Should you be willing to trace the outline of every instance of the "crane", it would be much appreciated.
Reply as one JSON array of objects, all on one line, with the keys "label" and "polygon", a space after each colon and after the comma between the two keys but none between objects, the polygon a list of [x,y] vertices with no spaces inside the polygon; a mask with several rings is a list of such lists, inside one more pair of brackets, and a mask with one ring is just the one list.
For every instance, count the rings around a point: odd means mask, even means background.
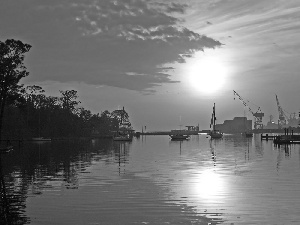
[{"label": "crane", "polygon": [[276,96],[275,94],[276,98],[277,106],[279,115],[278,124],[278,128],[280,129],[284,126],[285,126],[287,121],[286,120],[286,116],[279,102],[277,94]]},{"label": "crane", "polygon": [[254,129],[262,129],[263,127],[262,118],[264,117],[264,113],[262,112],[260,107],[259,106],[256,112],[253,112],[253,111],[250,107],[247,102],[249,102],[250,101],[245,101],[237,92],[233,90],[234,94],[234,100],[236,95],[237,96],[244,106],[248,108],[249,112],[253,115],[255,119],[254,124]]},{"label": "crane", "polygon": [[298,127],[300,124],[300,113],[299,111],[299,116],[298,120],[296,117],[296,113],[290,113],[284,110],[281,106],[278,99],[278,97],[275,93],[276,99],[278,110],[279,115],[278,120],[278,128],[280,129],[286,127]]}]

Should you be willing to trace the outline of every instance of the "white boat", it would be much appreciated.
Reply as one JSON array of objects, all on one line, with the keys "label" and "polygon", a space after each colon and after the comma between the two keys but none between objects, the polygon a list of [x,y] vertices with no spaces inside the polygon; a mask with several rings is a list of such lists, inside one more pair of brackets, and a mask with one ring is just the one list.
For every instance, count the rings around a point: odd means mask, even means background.
[{"label": "white boat", "polygon": [[217,119],[216,120],[215,109],[215,103],[214,103],[212,116],[211,121],[210,127],[212,126],[213,129],[207,134],[210,135],[212,139],[216,139],[221,138],[223,137],[223,133],[218,130],[215,129],[215,123]]}]

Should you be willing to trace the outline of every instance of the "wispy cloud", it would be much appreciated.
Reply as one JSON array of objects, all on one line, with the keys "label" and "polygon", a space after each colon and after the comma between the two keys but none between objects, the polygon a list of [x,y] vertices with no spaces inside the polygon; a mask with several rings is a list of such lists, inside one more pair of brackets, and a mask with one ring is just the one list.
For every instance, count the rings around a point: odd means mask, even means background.
[{"label": "wispy cloud", "polygon": [[32,74],[29,79],[35,81],[52,80],[62,82],[68,82],[77,81],[89,84],[113,86],[132,90],[152,92],[154,87],[161,84],[175,82],[165,68],[160,70],[166,63],[185,62],[185,57],[203,49],[219,47],[221,43],[211,38],[194,32],[182,26],[181,21],[174,15],[178,13],[183,14],[188,6],[187,4],[173,3],[159,3],[143,0],[97,0],[81,1],[77,0],[45,1],[30,0],[21,3],[15,0],[4,0],[0,12],[0,39],[14,37],[23,39],[33,45],[28,67]]}]

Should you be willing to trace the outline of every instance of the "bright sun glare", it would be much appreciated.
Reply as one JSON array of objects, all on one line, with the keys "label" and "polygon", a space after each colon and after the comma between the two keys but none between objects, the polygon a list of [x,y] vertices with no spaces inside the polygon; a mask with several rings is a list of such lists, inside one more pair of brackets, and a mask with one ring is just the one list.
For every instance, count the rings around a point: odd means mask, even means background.
[{"label": "bright sun glare", "polygon": [[217,173],[211,170],[206,170],[201,173],[198,178],[196,182],[196,187],[195,185],[197,195],[203,199],[212,200],[218,197],[223,190],[224,192],[225,186],[225,185],[224,181],[221,176]]},{"label": "bright sun glare", "polygon": [[195,92],[203,94],[213,94],[220,90],[224,86],[228,72],[228,68],[221,59],[216,56],[205,56],[200,59],[195,60],[188,64],[188,71],[189,85],[193,88]]}]

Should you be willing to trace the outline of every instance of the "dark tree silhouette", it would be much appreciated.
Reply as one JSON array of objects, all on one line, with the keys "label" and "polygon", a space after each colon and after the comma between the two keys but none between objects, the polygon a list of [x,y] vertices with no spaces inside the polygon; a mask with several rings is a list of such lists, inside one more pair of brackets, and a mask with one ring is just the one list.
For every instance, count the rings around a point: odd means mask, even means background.
[{"label": "dark tree silhouette", "polygon": [[68,90],[66,91],[60,91],[61,95],[60,100],[62,108],[66,110],[71,113],[74,113],[78,104],[81,103],[81,102],[76,99],[78,98],[77,91],[73,90]]},{"label": "dark tree silhouette", "polygon": [[18,40],[9,39],[4,42],[0,41],[0,139],[1,141],[2,126],[3,122],[4,110],[9,98],[13,99],[18,95],[19,95],[22,89],[22,85],[19,84],[20,79],[24,77],[28,76],[29,72],[26,71],[26,68],[23,62],[25,53],[29,51],[31,47],[29,44],[25,44]]}]

